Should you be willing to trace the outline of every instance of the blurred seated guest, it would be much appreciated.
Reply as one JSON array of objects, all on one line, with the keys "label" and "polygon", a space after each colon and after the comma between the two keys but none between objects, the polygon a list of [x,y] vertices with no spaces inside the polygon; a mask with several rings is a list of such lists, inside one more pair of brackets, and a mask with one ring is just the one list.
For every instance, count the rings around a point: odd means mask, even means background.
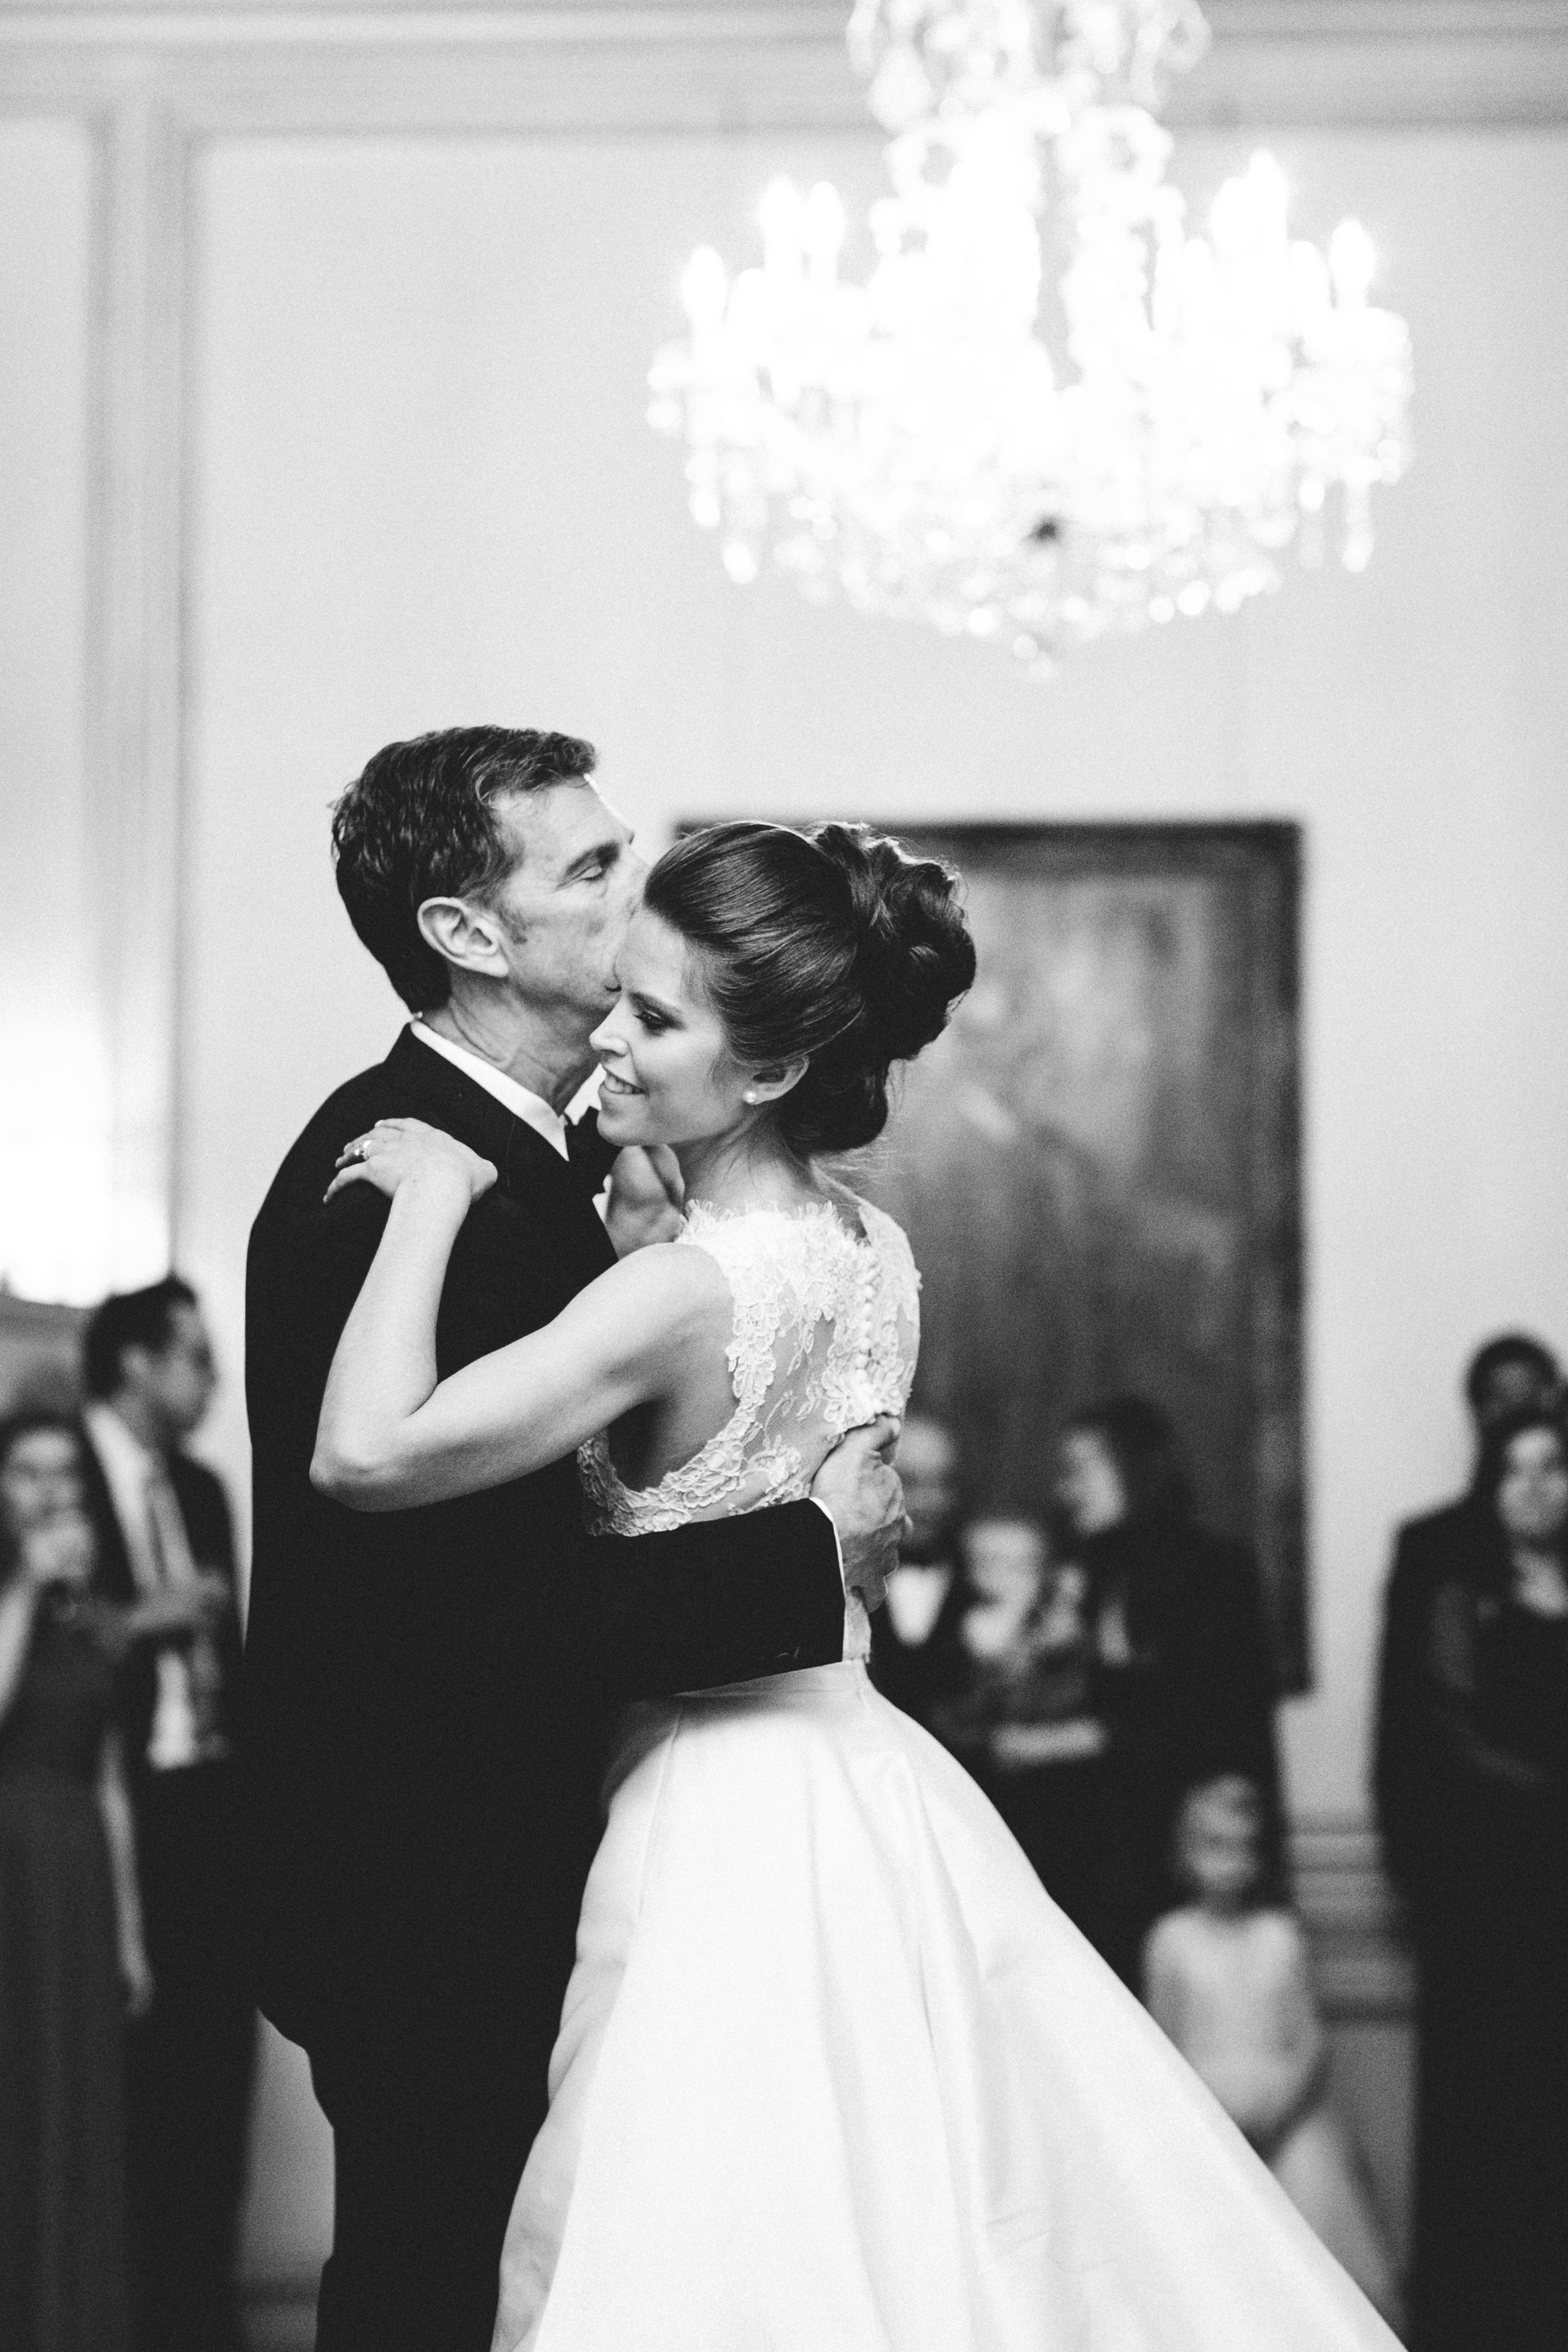
[{"label": "blurred seated guest", "polygon": [[121,2011],[143,2006],[151,1991],[141,1926],[130,1813],[113,1719],[114,1669],[98,1640],[88,1590],[93,1569],[92,1531],[82,1512],[80,1443],[68,1421],[36,1411],[0,1422],[0,2341],[9,2352],[126,2352],[130,2319],[125,2269]]},{"label": "blurred seated guest", "polygon": [[1100,1805],[1097,1762],[1106,1745],[1104,1727],[1091,1711],[1087,1579],[1081,1567],[1052,1561],[1044,1533],[1034,1522],[990,1517],[969,1526],[962,1537],[964,1606],[957,1625],[963,1682],[952,1696],[933,1708],[931,1727],[984,1789],[1054,1899],[1081,1927],[1090,1909],[1098,1860]]},{"label": "blurred seated guest", "polygon": [[1320,2239],[1396,2331],[1403,2317],[1394,2266],[1355,2153],[1326,2095],[1328,2044],[1313,2000],[1305,1937],[1295,1914],[1274,1899],[1262,1851],[1260,1805],[1250,1781],[1226,1776],[1190,1791],[1177,1822],[1176,1864],[1191,1899],[1156,1922],[1143,1948],[1143,1991],[1152,2013],[1261,2156]]},{"label": "blurred seated guest", "polygon": [[956,1538],[959,1496],[956,1444],[944,1424],[913,1412],[904,1420],[895,1455],[910,1528],[900,1549],[900,1566],[889,1579],[886,1605],[872,1619],[871,1674],[878,1685],[894,1705],[929,1727],[931,1707],[952,1689],[960,1671],[955,1649],[959,1611]]},{"label": "blurred seated guest", "polygon": [[109,1297],[88,1322],[84,1342],[89,1508],[99,1530],[100,1589],[118,1604],[127,1653],[120,1711],[136,1823],[142,1900],[156,1999],[130,2038],[127,2075],[133,2322],[135,2352],[239,2352],[236,2260],[255,2044],[255,2015],[241,1989],[232,1934],[231,1717],[240,1652],[230,1514],[218,1479],[181,1450],[205,1413],[216,1382],[212,1347],[194,1290],[174,1276],[142,1291]]},{"label": "blurred seated guest", "polygon": [[1276,1687],[1256,1566],[1247,1549],[1202,1527],[1194,1517],[1188,1477],[1173,1425],[1158,1406],[1140,1398],[1121,1396],[1078,1413],[1064,1435],[1058,1485],[1065,1554],[1086,1576],[1091,1665],[1089,1711],[1105,1728],[1093,1882],[1079,1923],[1109,1962],[1136,1990],[1142,1941],[1154,1918],[1176,1898],[1172,1859],[1174,1822],[1187,1792],[1212,1780],[1240,1774],[1259,1792],[1264,1852],[1270,1870],[1281,1867],[1282,1831],[1273,1712]]},{"label": "blurred seated guest", "polygon": [[1419,1976],[1414,2340],[1420,2352],[1560,2352],[1568,2342],[1568,1441],[1560,1407],[1536,1402],[1484,1422],[1472,1495],[1438,1543],[1402,1540],[1387,1599],[1375,1782],[1387,1863],[1405,1901]]}]

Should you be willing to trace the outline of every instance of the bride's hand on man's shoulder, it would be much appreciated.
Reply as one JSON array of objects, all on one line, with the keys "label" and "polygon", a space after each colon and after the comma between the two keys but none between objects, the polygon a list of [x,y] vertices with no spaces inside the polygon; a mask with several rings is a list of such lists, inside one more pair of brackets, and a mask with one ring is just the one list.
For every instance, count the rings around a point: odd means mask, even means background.
[{"label": "bride's hand on man's shoulder", "polygon": [[423,1190],[448,1193],[465,1211],[498,1181],[497,1167],[448,1133],[412,1117],[383,1119],[347,1144],[339,1156],[336,1171],[324,1197],[328,1201],[352,1183],[366,1183],[391,1198],[409,1182],[417,1182]]}]

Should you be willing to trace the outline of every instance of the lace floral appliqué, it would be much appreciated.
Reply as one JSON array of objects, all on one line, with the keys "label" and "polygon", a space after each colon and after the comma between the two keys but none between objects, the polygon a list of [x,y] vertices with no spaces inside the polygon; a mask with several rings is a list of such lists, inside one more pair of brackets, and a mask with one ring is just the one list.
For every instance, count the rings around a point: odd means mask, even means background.
[{"label": "lace floral appliqu\u00e9", "polygon": [[736,1405],[730,1421],[689,1460],[647,1489],[631,1489],[618,1477],[602,1433],[580,1449],[578,1458],[595,1533],[641,1534],[802,1498],[826,1454],[848,1429],[883,1414],[901,1415],[912,1379],[918,1345],[918,1275],[902,1229],[877,1208],[860,1203],[861,1234],[852,1233],[834,1208],[823,1202],[791,1211],[765,1210],[722,1215],[698,1203],[689,1213],[679,1243],[702,1249],[721,1267],[732,1293],[733,1320],[727,1358]]}]

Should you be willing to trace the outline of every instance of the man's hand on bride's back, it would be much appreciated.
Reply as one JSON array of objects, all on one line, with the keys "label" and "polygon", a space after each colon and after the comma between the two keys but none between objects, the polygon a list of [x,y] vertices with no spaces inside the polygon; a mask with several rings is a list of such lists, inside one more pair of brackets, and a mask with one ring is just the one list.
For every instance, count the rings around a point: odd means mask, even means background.
[{"label": "man's hand on bride's back", "polygon": [[898,1565],[899,1549],[908,1529],[901,1485],[889,1459],[898,1436],[898,1424],[889,1417],[850,1432],[826,1459],[812,1484],[811,1496],[829,1512],[838,1535],[846,1587],[858,1593],[868,1611],[879,1607],[885,1597],[887,1578]]},{"label": "man's hand on bride's back", "polygon": [[348,1144],[339,1157],[336,1173],[325,1194],[327,1201],[352,1183],[367,1183],[391,1198],[411,1183],[466,1213],[468,1207],[499,1181],[495,1166],[447,1132],[414,1118],[383,1119]]},{"label": "man's hand on bride's back", "polygon": [[678,1160],[667,1145],[631,1146],[622,1150],[615,1161],[605,1214],[606,1228],[618,1258],[651,1244],[670,1242],[680,1229],[684,1188]]}]

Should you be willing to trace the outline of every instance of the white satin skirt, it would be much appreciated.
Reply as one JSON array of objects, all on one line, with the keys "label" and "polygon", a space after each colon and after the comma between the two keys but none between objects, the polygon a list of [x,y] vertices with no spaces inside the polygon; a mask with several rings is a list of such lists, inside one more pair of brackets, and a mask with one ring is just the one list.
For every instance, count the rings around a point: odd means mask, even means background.
[{"label": "white satin skirt", "polygon": [[809,1670],[634,1711],[613,1770],[607,1828],[590,1875],[552,2076],[552,2106],[521,2179],[503,2252],[495,2352],[1390,2352],[1395,2340],[1164,2036],[1049,1899],[989,1802],[940,1746],[877,1693],[858,1664]]}]

